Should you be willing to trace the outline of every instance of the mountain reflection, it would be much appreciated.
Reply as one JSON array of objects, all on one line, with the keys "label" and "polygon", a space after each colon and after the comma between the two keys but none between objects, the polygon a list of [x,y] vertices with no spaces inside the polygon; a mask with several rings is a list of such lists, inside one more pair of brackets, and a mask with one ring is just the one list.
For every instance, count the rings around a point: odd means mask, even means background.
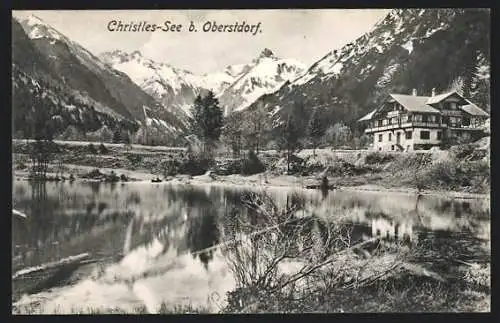
[{"label": "mountain reflection", "polygon": [[[194,253],[193,258],[201,262],[207,271],[213,259],[215,249],[203,250],[220,244],[224,232],[242,230],[238,226],[238,218],[251,216],[254,224],[259,221],[259,215],[248,211],[242,202],[251,191],[239,188],[154,185],[136,183],[114,186],[101,183],[32,183],[16,181],[13,188],[13,206],[28,215],[27,219],[13,218],[12,231],[13,270],[35,265],[88,251],[96,259],[122,256],[139,248],[161,245],[161,253],[172,252],[176,255]],[[294,215],[300,218],[315,217],[308,230],[316,230],[323,239],[327,223],[340,218],[352,232],[352,240],[358,240],[376,236],[390,240],[402,240],[413,244],[427,238],[430,242],[425,245],[431,248],[434,242],[453,247],[458,233],[461,239],[488,238],[490,209],[488,202],[477,200],[464,202],[425,196],[352,192],[336,190],[325,195],[318,191],[297,191],[269,188],[267,192],[278,210],[292,209],[300,205],[301,211]]]}]

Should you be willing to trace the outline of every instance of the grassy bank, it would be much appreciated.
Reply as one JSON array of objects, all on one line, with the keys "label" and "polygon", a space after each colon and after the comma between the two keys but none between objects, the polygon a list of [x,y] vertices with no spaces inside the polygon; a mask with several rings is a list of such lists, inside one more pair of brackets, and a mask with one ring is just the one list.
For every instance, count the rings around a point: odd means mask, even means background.
[{"label": "grassy bank", "polygon": [[[327,176],[331,184],[340,187],[371,187],[379,190],[392,189],[441,192],[446,191],[485,194],[490,192],[490,172],[489,157],[485,150],[472,145],[454,147],[448,151],[398,153],[362,151],[334,151],[327,149],[318,149],[315,156],[308,150],[300,151],[291,163],[290,171],[286,166],[286,160],[276,151],[262,151],[256,159],[242,164],[219,157],[215,165],[210,166],[188,161],[184,150],[134,146],[116,145],[72,144],[68,143],[60,146],[60,150],[49,167],[49,172],[74,173],[77,178],[83,178],[96,168],[103,173],[115,172],[118,176],[124,175],[132,180],[149,180],[155,177],[166,179],[184,178],[184,174],[194,176],[191,180],[199,182],[219,182],[238,185],[243,184],[282,186],[306,186],[310,184],[318,184],[322,176]],[[28,143],[22,141],[16,141],[13,146],[13,167],[17,175],[27,176],[30,164]],[[200,175],[206,170],[213,170],[210,179]],[[242,165],[249,169],[241,175]]]},{"label": "grassy bank", "polygon": [[491,312],[491,291],[489,285],[489,266],[484,266],[475,274],[477,278],[482,279],[488,274],[488,285],[465,281],[449,283],[442,283],[431,278],[408,275],[403,275],[379,281],[368,287],[341,290],[337,289],[320,287],[312,293],[304,290],[297,290],[292,293],[258,294],[248,295],[242,303],[249,304],[244,308],[228,306],[218,310],[212,310],[203,306],[163,304],[157,309],[149,309],[144,305],[138,305],[128,310],[121,308],[109,308],[75,307],[69,310],[57,309],[51,313],[47,313],[44,309],[36,305],[21,306],[13,309],[13,314],[115,314],[213,314],[278,313],[365,313],[398,312]]},{"label": "grassy bank", "polygon": [[108,308],[84,307],[86,306],[78,307],[74,307],[70,309],[57,308],[49,313],[42,307],[38,305],[34,305],[20,306],[13,309],[13,314],[29,315],[38,314],[78,314],[83,315],[118,314],[135,314],[139,315],[144,314],[208,314],[212,312],[206,307],[187,305],[179,305],[163,303],[156,309],[150,309],[145,305],[138,305],[128,310],[121,308]]}]

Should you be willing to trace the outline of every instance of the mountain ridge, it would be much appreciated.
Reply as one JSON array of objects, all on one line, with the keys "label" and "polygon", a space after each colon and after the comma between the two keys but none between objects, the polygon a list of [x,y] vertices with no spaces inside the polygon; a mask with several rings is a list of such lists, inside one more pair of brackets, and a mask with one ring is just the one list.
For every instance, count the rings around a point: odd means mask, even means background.
[{"label": "mountain ridge", "polygon": [[292,106],[303,106],[308,115],[314,107],[322,108],[326,119],[333,123],[341,120],[355,126],[356,120],[371,110],[389,93],[408,93],[415,87],[419,93],[430,93],[432,87],[444,92],[451,86],[464,87],[472,100],[484,106],[489,104],[489,33],[489,12],[475,9],[393,9],[368,32],[340,48],[329,52],[308,68],[306,72],[291,82],[285,83],[274,93],[261,96],[249,107],[249,111],[261,108],[271,115],[274,123],[284,119],[293,110]]},{"label": "mountain ridge", "polygon": [[[44,88],[36,91],[32,88],[31,95],[50,92],[58,98],[51,103],[60,106],[52,106],[51,109],[60,112],[67,107],[69,101],[80,104],[77,108],[81,115],[85,110],[92,115],[90,119],[95,120],[100,119],[95,115],[96,111],[106,114],[115,119],[114,128],[124,122],[129,125],[136,123],[136,126],[129,127],[129,131],[145,125],[152,120],[156,120],[157,124],[163,125],[160,120],[164,121],[166,126],[162,130],[173,135],[183,132],[184,126],[175,116],[162,109],[160,104],[129,79],[127,75],[104,65],[98,58],[89,51],[52,27],[36,16],[30,16],[26,18],[12,18],[13,59],[13,73],[20,73],[13,76],[13,83],[27,77],[42,81]],[[82,126],[82,119],[76,115],[69,117],[65,111],[66,119],[64,125]],[[147,117],[144,113],[144,105],[151,111]],[[23,98],[14,98],[13,103],[19,102]],[[90,130],[95,131],[98,122]],[[21,127],[18,121],[15,126]]]},{"label": "mountain ridge", "polygon": [[[285,69],[297,70],[297,74],[303,70],[303,64],[292,59],[284,60],[278,59],[270,49],[266,48],[248,64],[238,64],[226,66],[222,71],[198,75],[185,69],[179,69],[167,63],[155,61],[146,57],[139,51],[126,52],[121,50],[104,52],[99,55],[100,59],[110,66],[125,73],[138,85],[148,93],[155,97],[168,107],[179,107],[188,117],[190,113],[190,107],[196,96],[212,90],[220,100],[222,105],[227,107],[228,111],[236,107],[240,109],[250,104],[245,98],[245,91],[249,92],[250,84],[242,80],[253,70],[263,64],[275,63],[285,65]],[[267,78],[267,88],[261,88],[257,93],[250,97],[250,101],[265,93],[275,90],[277,84],[269,84],[270,80],[280,85],[285,81],[281,81],[277,77],[283,72],[276,67],[276,76],[274,80],[268,75],[262,75],[262,78]],[[259,83],[261,75],[255,72],[252,76],[254,83]],[[239,85],[237,90],[233,91],[233,89]],[[287,80],[295,76],[285,78]]]}]

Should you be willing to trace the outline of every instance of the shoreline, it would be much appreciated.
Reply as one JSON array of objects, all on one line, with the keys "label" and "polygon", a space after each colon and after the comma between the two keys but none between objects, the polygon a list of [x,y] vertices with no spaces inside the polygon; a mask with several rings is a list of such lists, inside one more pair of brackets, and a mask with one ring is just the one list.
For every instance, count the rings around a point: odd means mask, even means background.
[{"label": "shoreline", "polygon": [[[237,174],[229,175],[216,175],[215,180],[207,174],[195,176],[185,175],[177,175],[158,183],[151,182],[151,179],[158,177],[155,174],[138,171],[123,169],[113,169],[101,168],[101,171],[107,173],[112,170],[117,174],[124,174],[133,180],[125,182],[118,182],[123,184],[130,183],[166,184],[182,185],[208,185],[231,186],[243,187],[280,188],[286,187],[307,190],[315,190],[306,188],[306,183],[319,182],[312,177],[301,177],[290,175],[267,175],[267,183],[264,183],[264,173],[246,176]],[[369,183],[355,186],[335,185],[337,190],[359,192],[371,192],[405,194],[416,194],[419,192],[414,188],[401,186],[388,188],[381,185]],[[462,191],[438,190],[422,190],[419,194],[429,196],[440,196],[451,199],[490,199],[490,194],[480,193],[474,193]],[[13,170],[13,180],[27,180],[27,171]],[[68,164],[67,167],[71,167],[75,172],[94,169],[94,167]],[[75,182],[102,182],[98,180],[80,178],[76,176]],[[54,175],[50,173],[47,175]]]}]

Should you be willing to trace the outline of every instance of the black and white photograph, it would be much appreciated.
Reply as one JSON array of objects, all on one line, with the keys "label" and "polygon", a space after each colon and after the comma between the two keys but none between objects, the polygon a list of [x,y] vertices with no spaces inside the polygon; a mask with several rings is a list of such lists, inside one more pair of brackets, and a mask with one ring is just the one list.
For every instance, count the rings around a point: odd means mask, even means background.
[{"label": "black and white photograph", "polygon": [[491,10],[487,8],[341,8],[337,9],[13,10],[11,20],[12,211],[11,220],[11,309],[13,315],[64,314],[238,314],[289,313],[450,313],[491,312],[490,110]]}]

